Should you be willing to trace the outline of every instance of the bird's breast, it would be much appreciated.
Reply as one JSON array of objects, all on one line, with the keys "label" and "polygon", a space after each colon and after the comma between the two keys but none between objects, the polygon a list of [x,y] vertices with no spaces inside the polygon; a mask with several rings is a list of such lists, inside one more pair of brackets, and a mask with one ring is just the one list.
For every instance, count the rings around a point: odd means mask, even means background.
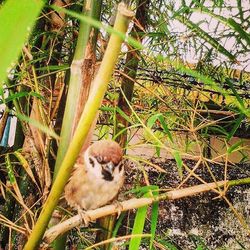
[{"label": "bird's breast", "polygon": [[94,180],[90,181],[88,190],[89,190],[88,194],[84,195],[81,202],[83,207],[85,207],[86,210],[91,209],[95,209],[97,208],[105,205],[111,201],[115,198],[123,182],[123,180],[117,182],[117,180],[110,181],[106,181],[102,179],[100,180]]},{"label": "bird's breast", "polygon": [[83,173],[82,171],[78,170],[73,173],[73,174],[69,182],[65,188],[65,197],[69,205],[75,208],[80,208],[84,210],[95,209],[99,207],[103,206],[107,204],[114,199],[117,195],[119,190],[123,184],[124,175],[123,171],[115,175],[112,181],[108,181],[104,179],[100,176],[97,176],[88,172]]}]

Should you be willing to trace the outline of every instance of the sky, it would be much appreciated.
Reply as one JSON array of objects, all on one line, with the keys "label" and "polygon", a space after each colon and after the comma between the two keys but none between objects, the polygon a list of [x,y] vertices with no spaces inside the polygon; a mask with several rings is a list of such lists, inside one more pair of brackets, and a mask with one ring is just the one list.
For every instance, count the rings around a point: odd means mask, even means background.
[{"label": "sky", "polygon": [[[197,63],[200,56],[195,53],[195,50],[192,45],[192,39],[195,39],[191,31],[187,27],[176,20],[170,21],[170,27],[172,32],[180,33],[180,41],[185,47],[187,52],[183,56],[187,62],[192,63]],[[224,33],[226,29],[232,30],[214,18],[206,14],[196,11],[191,16],[191,21],[199,25],[199,27],[215,38],[219,33],[224,31]],[[250,25],[245,21],[243,24],[239,17],[239,11],[236,0],[230,0],[228,1],[224,1],[225,7],[221,8],[218,7],[213,9],[213,12],[226,18],[232,18],[240,24],[245,27],[245,29],[250,35]],[[236,56],[239,63],[234,65],[234,68],[247,71],[250,72],[250,54],[249,52],[244,55]],[[225,38],[219,41],[226,49],[234,54],[236,47],[240,48],[235,38],[231,36],[230,38]],[[250,0],[241,0],[243,15],[244,19],[250,19]],[[220,64],[223,61],[229,60],[224,56],[220,55],[219,60],[212,62],[216,65]],[[176,11],[180,10],[181,6],[181,1],[179,0],[174,2]],[[205,6],[209,8],[213,5],[215,1],[205,1]],[[186,1],[187,6],[191,1]],[[216,35],[215,30],[218,30]]]}]

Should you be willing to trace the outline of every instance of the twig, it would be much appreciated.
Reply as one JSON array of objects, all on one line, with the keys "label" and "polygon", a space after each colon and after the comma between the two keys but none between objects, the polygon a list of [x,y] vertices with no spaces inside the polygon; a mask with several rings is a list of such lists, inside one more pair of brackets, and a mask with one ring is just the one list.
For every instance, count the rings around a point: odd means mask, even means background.
[{"label": "twig", "polygon": [[[250,184],[250,178],[246,178],[244,179],[228,181],[222,181],[204,184],[177,190],[173,190],[160,195],[158,197],[146,198],[138,198],[140,199],[135,198],[125,201],[121,202],[121,207],[116,205],[109,205],[99,208],[95,210],[90,210],[85,213],[89,218],[91,222],[97,219],[108,215],[117,213],[123,211],[134,209],[145,206],[150,205],[155,202],[162,200],[174,200],[190,196],[209,191],[214,190],[219,187],[226,185],[231,186],[243,184]],[[70,230],[75,227],[80,226],[82,222],[81,215],[75,215],[69,219],[55,226],[54,226],[47,230],[44,236],[44,241],[49,244],[54,240],[60,235]]]}]

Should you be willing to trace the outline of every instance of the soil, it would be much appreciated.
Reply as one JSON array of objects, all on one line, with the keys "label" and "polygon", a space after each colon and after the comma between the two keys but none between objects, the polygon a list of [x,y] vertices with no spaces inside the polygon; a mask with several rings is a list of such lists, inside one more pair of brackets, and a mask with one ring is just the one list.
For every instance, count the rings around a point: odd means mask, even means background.
[{"label": "soil", "polygon": [[[249,235],[250,221],[250,185],[233,186],[227,191],[226,196],[228,203],[214,192],[209,192],[175,201],[163,201],[159,203],[159,213],[156,238],[156,242],[160,243],[164,240],[169,245],[175,246],[176,249],[195,249],[199,246],[203,249],[250,249],[250,239]],[[176,164],[175,160],[167,160],[160,158],[152,158],[151,162],[158,165],[166,171],[166,173],[160,173],[152,167],[148,165],[144,166],[144,169],[148,175],[149,182],[153,185],[158,185],[160,189],[169,189],[176,188],[181,181]],[[217,181],[224,180],[224,165],[209,164],[209,168],[206,166],[201,166],[194,172],[207,182],[213,182],[214,177]],[[125,189],[130,190],[136,187],[145,185],[144,177],[141,170],[139,170],[136,164],[130,163],[127,172]],[[250,164],[236,164],[228,166],[227,177],[230,180],[245,178],[250,176]],[[123,220],[123,226],[120,230],[121,235],[126,234],[128,229],[133,227],[135,211],[131,211],[127,216],[127,222]],[[194,177],[190,177],[183,187],[185,187],[202,184]],[[148,214],[148,219],[145,225],[144,233],[150,233],[150,208]],[[195,162],[188,160],[184,162],[192,169],[195,165]],[[141,249],[149,249],[148,242],[145,242],[145,246],[141,245]],[[188,173],[184,169],[182,180]],[[126,198],[130,198],[133,195],[129,194]],[[242,223],[237,216],[242,218]],[[232,205],[235,210],[237,212],[233,212]],[[213,178],[211,176],[212,172]]]}]

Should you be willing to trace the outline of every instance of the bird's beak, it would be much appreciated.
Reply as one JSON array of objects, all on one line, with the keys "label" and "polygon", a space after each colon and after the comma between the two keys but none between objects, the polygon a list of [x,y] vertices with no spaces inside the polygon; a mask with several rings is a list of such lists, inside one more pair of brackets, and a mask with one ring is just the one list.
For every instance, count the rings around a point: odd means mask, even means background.
[{"label": "bird's beak", "polygon": [[113,174],[114,168],[114,164],[111,162],[110,161],[107,165],[106,163],[105,170],[111,174],[112,176]]}]

